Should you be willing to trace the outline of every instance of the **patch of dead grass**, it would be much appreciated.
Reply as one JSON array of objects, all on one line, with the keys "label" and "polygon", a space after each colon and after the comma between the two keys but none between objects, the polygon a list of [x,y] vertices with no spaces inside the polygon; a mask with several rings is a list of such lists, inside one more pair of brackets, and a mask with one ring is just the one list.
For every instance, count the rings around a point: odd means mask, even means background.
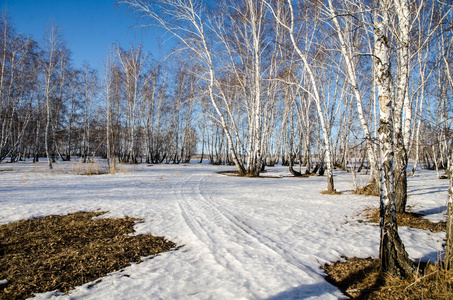
[{"label": "patch of dead grass", "polygon": [[[429,230],[433,232],[438,232],[446,230],[446,222],[432,222],[427,219],[423,218],[423,215],[411,212],[407,212],[405,213],[397,213],[397,222],[398,226],[407,226],[411,227],[425,230]],[[379,224],[379,208],[367,208],[362,212],[357,215],[362,216],[366,218],[365,222],[374,223]]]},{"label": "patch of dead grass", "polygon": [[[278,176],[274,176],[270,175],[266,176],[260,176],[262,175],[257,176],[248,174],[243,176],[240,176],[238,171],[234,170],[232,171],[219,171],[215,173],[219,174],[224,175],[232,177],[239,177],[258,178],[268,178],[279,179],[282,177]],[[266,173],[266,171],[262,172],[260,173]],[[293,177],[292,175],[291,177]]]},{"label": "patch of dead grass", "polygon": [[438,265],[428,264],[419,264],[419,268],[420,274],[409,279],[400,279],[388,276],[382,275],[379,269],[379,260],[370,258],[350,258],[344,257],[343,260],[330,264],[326,264],[323,268],[327,275],[326,281],[336,286],[346,295],[353,299],[374,299],[378,300],[399,299],[453,299],[453,271],[449,271]]},{"label": "patch of dead grass", "polygon": [[335,190],[330,191],[328,190],[324,190],[320,192],[321,194],[334,195],[341,195],[342,193],[342,192]]},{"label": "patch of dead grass", "polygon": [[229,176],[239,176],[239,175],[238,171],[219,171],[215,173],[217,173],[217,174]]},{"label": "patch of dead grass", "polygon": [[239,177],[258,178],[265,178],[263,179],[270,178],[274,179],[289,178],[307,178],[311,176],[312,175],[304,174],[303,174],[299,176],[289,175],[291,176],[286,176],[266,175],[261,175],[267,173],[267,171],[260,172],[260,174],[259,176],[249,175],[240,176],[238,171],[236,170],[231,170],[229,171],[219,171],[215,173],[219,174],[224,175],[232,177]]},{"label": "patch of dead grass", "polygon": [[0,283],[0,299],[24,299],[38,293],[56,290],[63,292],[67,292],[75,287],[104,276],[109,273],[126,267],[132,262],[141,263],[142,258],[170,250],[176,247],[174,243],[166,240],[162,237],[156,237],[149,235],[128,235],[134,232],[133,226],[139,219],[127,217],[122,219],[116,219],[92,218],[103,214],[103,212],[86,212],[60,216],[50,216],[38,219],[26,220],[0,226]]},{"label": "patch of dead grass", "polygon": [[84,162],[80,161],[78,163],[73,165],[71,171],[72,174],[77,175],[98,175],[107,174],[109,173],[109,169],[107,164],[95,162],[95,161],[91,162],[87,162],[83,163]]},{"label": "patch of dead grass", "polygon": [[361,188],[355,189],[357,190],[352,191],[353,194],[363,195],[370,196],[378,196],[379,198],[380,194],[379,186],[376,182],[372,182],[367,185]]}]

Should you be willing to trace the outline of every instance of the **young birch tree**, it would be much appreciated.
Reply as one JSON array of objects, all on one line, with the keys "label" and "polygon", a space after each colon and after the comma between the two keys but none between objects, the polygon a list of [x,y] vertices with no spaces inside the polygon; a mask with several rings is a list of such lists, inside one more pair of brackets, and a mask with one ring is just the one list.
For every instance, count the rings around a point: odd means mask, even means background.
[{"label": "young birch tree", "polygon": [[130,163],[137,163],[136,142],[136,131],[138,115],[138,111],[141,106],[142,96],[145,87],[148,82],[149,76],[144,75],[144,71],[147,59],[147,55],[143,53],[141,45],[135,47],[131,45],[130,51],[126,51],[119,47],[117,47],[117,57],[119,62],[122,67],[125,77],[126,102],[127,106],[127,115],[129,132],[128,133],[128,143],[127,158]]},{"label": "young birch tree", "polygon": [[83,90],[82,94],[84,111],[83,116],[83,130],[82,151],[83,163],[87,162],[88,157],[91,153],[91,131],[93,106],[93,102],[97,93],[97,84],[98,80],[97,77],[97,72],[89,66],[87,62],[85,62],[83,68],[83,84],[82,82]]},{"label": "young birch tree", "polygon": [[[308,91],[315,103],[322,132],[323,143],[325,154],[325,160],[327,167],[327,192],[334,192],[333,166],[330,136],[330,125],[324,114],[319,83],[316,78],[314,66],[310,61],[309,52],[314,45],[311,40],[304,40],[305,50],[300,46],[301,42],[298,38],[296,31],[297,27],[294,8],[291,0],[286,0],[286,7],[283,0],[276,3],[277,7],[272,6],[270,2],[264,1],[271,11],[277,23],[286,30],[290,38],[292,46],[302,63],[303,71],[307,73],[308,81],[310,84],[310,90]],[[317,30],[313,30],[314,35]],[[285,9],[288,13],[285,14]]]},{"label": "young birch tree", "polygon": [[[359,85],[359,74],[357,68],[359,54],[355,46],[356,40],[358,35],[356,33],[355,35],[353,14],[355,5],[346,0],[336,4],[343,5],[341,14],[338,12],[339,8],[333,4],[333,0],[328,0],[328,5],[325,9],[325,13],[331,20],[333,24],[333,27],[338,38],[340,51],[344,59],[347,78],[349,85],[350,85],[354,95],[358,114],[360,122],[365,138],[367,154],[371,169],[371,173],[375,180],[379,180],[378,168],[376,151],[371,134],[363,106],[363,93]],[[342,21],[340,25],[340,17]]]},{"label": "young birch tree", "polygon": [[[393,3],[394,18],[393,31],[397,64],[395,80],[396,80],[396,92],[394,121],[395,133],[395,157],[396,161],[395,172],[395,194],[396,210],[399,214],[405,212],[407,201],[407,177],[408,155],[412,142],[412,127],[413,119],[412,115],[413,98],[410,94],[411,93],[410,80],[412,65],[411,57],[412,59],[411,49],[414,49],[414,55],[423,50],[432,38],[433,34],[444,21],[451,11],[452,6],[445,3],[432,1],[421,1],[393,0],[391,6]],[[417,22],[422,22],[422,14],[427,14],[429,23],[422,24],[426,33],[420,46],[420,40],[418,47],[413,47],[412,42],[412,26]],[[434,22],[430,16],[435,9],[439,19]]]},{"label": "young birch tree", "polygon": [[106,137],[107,159],[109,167],[109,174],[116,174],[116,163],[114,151],[113,131],[112,128],[113,124],[112,120],[113,110],[112,112],[113,92],[113,86],[115,82],[115,58],[114,60],[115,54],[113,53],[109,53],[105,61],[104,69],[104,89],[106,104],[107,123],[106,126]]},{"label": "young birch tree", "polygon": [[60,51],[63,46],[63,41],[61,31],[59,27],[51,23],[46,30],[45,35],[45,57],[43,62],[44,80],[44,90],[46,113],[45,138],[45,149],[49,168],[52,169],[52,160],[50,151],[50,147],[52,114],[52,95],[58,85],[53,80],[56,70],[57,72],[60,58]]},{"label": "young birch tree", "polygon": [[416,33],[415,48],[418,49],[416,55],[416,61],[415,63],[417,67],[415,72],[419,76],[414,76],[417,87],[413,93],[412,97],[416,99],[415,112],[416,112],[414,120],[412,124],[410,143],[408,149],[408,157],[410,157],[411,152],[415,149],[415,162],[409,176],[413,176],[417,169],[420,158],[420,145],[421,141],[420,136],[422,120],[422,115],[424,110],[424,106],[427,83],[433,73],[435,68],[428,68],[429,62],[429,58],[431,51],[431,41],[429,24],[433,24],[434,10],[435,5],[431,5],[419,19]]}]

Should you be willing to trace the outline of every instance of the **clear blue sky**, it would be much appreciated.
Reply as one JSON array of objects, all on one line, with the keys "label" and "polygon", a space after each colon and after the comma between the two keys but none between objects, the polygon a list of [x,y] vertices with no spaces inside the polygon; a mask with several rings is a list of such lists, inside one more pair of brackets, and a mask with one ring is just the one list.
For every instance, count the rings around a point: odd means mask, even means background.
[{"label": "clear blue sky", "polygon": [[149,51],[153,58],[159,59],[163,54],[161,49],[158,36],[156,29],[150,28],[145,31],[134,27],[137,20],[124,8],[114,7],[115,0],[0,0],[0,8],[3,12],[6,8],[9,16],[12,20],[16,31],[31,36],[42,45],[44,33],[47,26],[52,22],[60,27],[63,35],[72,53],[73,64],[77,67],[81,67],[84,59],[94,68],[102,70],[102,66],[109,49],[113,43],[119,42],[123,48],[129,48],[129,43],[137,44],[142,42],[145,51]]}]

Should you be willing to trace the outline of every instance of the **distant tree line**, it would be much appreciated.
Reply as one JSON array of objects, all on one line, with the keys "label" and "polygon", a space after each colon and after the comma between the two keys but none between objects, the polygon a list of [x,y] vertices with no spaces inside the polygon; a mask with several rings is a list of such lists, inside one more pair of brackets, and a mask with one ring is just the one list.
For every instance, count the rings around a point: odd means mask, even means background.
[{"label": "distant tree line", "polygon": [[[71,65],[71,54],[58,27],[54,25],[48,26],[42,45],[29,37],[17,33],[7,16],[3,15],[0,21],[1,32],[0,39],[0,122],[1,126],[0,145],[0,161],[7,159],[12,162],[28,158],[38,161],[41,157],[48,157],[50,168],[57,157],[67,162],[72,157],[79,157],[85,162],[96,156],[107,157],[108,144],[119,162],[137,163],[143,161],[155,163],[188,161],[196,150],[197,130],[194,124],[195,108],[195,78],[182,63],[176,70],[149,59],[140,46],[124,50],[118,45],[112,46],[112,52],[106,62],[105,74],[101,75],[86,63],[79,69]],[[107,145],[107,136],[111,137]]]}]

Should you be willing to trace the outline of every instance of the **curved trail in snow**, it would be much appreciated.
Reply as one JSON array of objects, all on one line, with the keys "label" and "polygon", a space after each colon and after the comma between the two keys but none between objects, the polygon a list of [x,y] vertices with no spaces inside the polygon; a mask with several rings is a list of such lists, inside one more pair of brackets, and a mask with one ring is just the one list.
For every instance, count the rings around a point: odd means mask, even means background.
[{"label": "curved trail in snow", "polygon": [[[178,204],[185,223],[200,242],[204,244],[211,252],[216,262],[235,276],[243,276],[246,285],[253,290],[259,290],[262,286],[273,282],[266,282],[273,277],[276,285],[278,281],[284,281],[286,277],[276,278],[277,273],[282,269],[291,274],[296,274],[306,282],[312,280],[311,284],[320,283],[313,278],[318,277],[320,272],[315,270],[298,259],[292,249],[285,248],[284,244],[278,242],[260,232],[232,212],[233,208],[217,202],[214,196],[209,195],[203,190],[203,186],[210,177],[194,174],[181,180],[173,186],[173,191],[178,200]],[[306,256],[299,253],[300,258]],[[308,291],[308,296],[312,293]]]},{"label": "curved trail in snow", "polygon": [[[268,175],[274,178],[239,178],[215,174],[225,168],[206,164],[178,165],[156,165],[151,168],[131,168],[131,173],[90,177],[48,172],[45,161],[36,165],[22,163],[15,165],[16,171],[2,172],[1,188],[3,209],[0,213],[0,221],[3,223],[55,214],[64,214],[84,210],[109,211],[111,217],[134,216],[146,221],[134,225],[137,233],[162,235],[184,247],[177,251],[166,253],[106,276],[96,284],[89,283],[78,288],[69,295],[61,295],[56,298],[93,300],[102,299],[192,299],[196,300],[207,299],[225,300],[236,299],[302,299],[331,300],[343,297],[340,291],[325,281],[320,267],[326,262],[339,260],[342,255],[364,257],[377,256],[379,247],[379,227],[362,224],[352,216],[373,203],[375,199],[348,193],[351,186],[350,174],[337,171],[335,187],[346,193],[342,195],[323,195],[319,193],[325,188],[325,180],[316,176],[299,180],[288,176],[287,167],[269,168]],[[421,170],[418,176],[410,178],[410,201],[418,211],[439,212],[436,218],[443,217],[439,208],[444,206],[449,183],[438,181],[435,172]],[[441,249],[445,235],[402,227],[398,230],[412,259],[435,260]],[[61,167],[70,168],[69,163],[61,163]],[[32,171],[38,166],[44,173]],[[49,294],[37,299],[50,299]],[[368,180],[368,175],[363,175],[361,180]]]}]

